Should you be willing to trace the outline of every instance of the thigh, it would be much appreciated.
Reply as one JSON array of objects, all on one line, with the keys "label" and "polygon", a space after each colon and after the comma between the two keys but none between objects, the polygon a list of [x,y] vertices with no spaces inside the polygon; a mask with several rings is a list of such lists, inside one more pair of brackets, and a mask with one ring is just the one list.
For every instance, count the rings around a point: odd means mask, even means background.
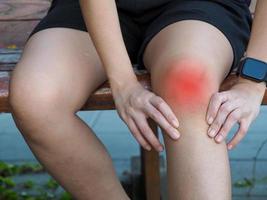
[{"label": "thigh", "polygon": [[230,70],[233,60],[233,50],[229,41],[222,32],[212,25],[202,21],[194,20],[183,20],[167,26],[154,36],[147,46],[144,53],[144,62],[145,66],[152,76],[152,80],[156,80],[157,76],[159,75],[171,65],[166,64],[172,60],[186,57],[193,60],[201,60],[206,65],[199,65],[199,67],[206,68],[203,70],[209,71],[213,75],[215,83],[213,84],[220,84]]},{"label": "thigh", "polygon": [[[63,109],[66,111],[77,112],[86,101],[90,94],[94,90],[107,79],[103,68],[99,58],[88,33],[88,32],[67,28],[49,28],[37,32],[30,37],[26,44],[21,57],[12,74],[10,86],[11,93],[10,94],[11,103],[16,104],[23,102],[25,108],[36,107],[42,108],[50,106],[56,109]],[[21,100],[18,103],[17,99]]]}]

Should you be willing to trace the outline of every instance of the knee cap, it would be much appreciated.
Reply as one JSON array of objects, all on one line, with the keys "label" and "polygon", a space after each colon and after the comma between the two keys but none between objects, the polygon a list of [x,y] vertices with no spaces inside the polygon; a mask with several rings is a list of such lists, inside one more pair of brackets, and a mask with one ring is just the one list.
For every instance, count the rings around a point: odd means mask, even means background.
[{"label": "knee cap", "polygon": [[202,104],[207,104],[209,98],[213,90],[212,84],[212,80],[208,71],[207,72],[208,68],[202,63],[195,60],[184,59],[184,60],[173,61],[168,64],[167,69],[165,74],[164,72],[163,79],[164,95],[170,103],[175,105],[179,105],[179,107],[189,109]]}]

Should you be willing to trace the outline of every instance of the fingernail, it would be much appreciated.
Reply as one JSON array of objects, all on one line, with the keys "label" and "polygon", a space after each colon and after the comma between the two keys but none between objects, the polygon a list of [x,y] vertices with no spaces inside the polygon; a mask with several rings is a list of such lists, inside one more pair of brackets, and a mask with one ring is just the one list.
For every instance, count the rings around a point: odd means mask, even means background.
[{"label": "fingernail", "polygon": [[151,149],[151,147],[150,146],[146,146],[146,148],[149,152]]},{"label": "fingernail", "polygon": [[173,122],[173,126],[177,128],[179,127],[179,122],[176,120],[171,121]]},{"label": "fingernail", "polygon": [[231,150],[233,147],[233,145],[228,145],[228,149]]},{"label": "fingernail", "polygon": [[208,133],[210,137],[214,137],[216,133],[214,129],[210,128],[208,131]]},{"label": "fingernail", "polygon": [[220,142],[223,140],[223,136],[222,135],[218,135],[216,138],[217,141]]},{"label": "fingernail", "polygon": [[208,119],[208,124],[212,124],[213,120],[212,116],[211,118],[210,116]]},{"label": "fingernail", "polygon": [[176,130],[175,129],[172,133],[173,140],[174,139],[178,139],[180,137],[180,133]]}]

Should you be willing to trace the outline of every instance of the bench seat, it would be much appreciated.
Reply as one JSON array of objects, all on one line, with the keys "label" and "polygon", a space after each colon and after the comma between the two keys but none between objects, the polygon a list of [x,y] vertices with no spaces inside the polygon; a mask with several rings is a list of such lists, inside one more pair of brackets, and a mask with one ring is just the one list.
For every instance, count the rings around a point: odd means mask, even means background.
[{"label": "bench seat", "polygon": [[[20,57],[22,50],[20,49],[6,49],[2,48],[0,51],[0,112],[10,112],[10,107],[8,104],[8,97],[9,93],[8,88],[9,86],[10,76],[14,68]],[[115,109],[115,106],[113,100],[109,83],[107,81],[94,91],[94,92],[88,99],[84,105],[80,110],[104,110]],[[149,73],[145,70],[137,70],[135,66],[134,69],[138,79],[143,86],[148,89],[151,90],[150,78]],[[220,90],[226,90],[230,88],[234,83],[236,79],[234,75],[230,75],[223,83]],[[265,105],[267,104],[267,93],[266,91],[262,104]]]}]

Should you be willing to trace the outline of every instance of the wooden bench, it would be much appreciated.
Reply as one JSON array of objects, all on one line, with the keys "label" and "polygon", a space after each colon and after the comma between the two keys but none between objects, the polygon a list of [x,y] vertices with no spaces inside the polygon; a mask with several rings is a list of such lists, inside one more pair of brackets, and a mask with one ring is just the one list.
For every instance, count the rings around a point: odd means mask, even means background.
[{"label": "wooden bench", "polygon": [[[0,5],[0,11],[4,11],[4,15],[0,14],[0,31],[1,35],[0,46],[0,113],[10,113],[10,107],[8,103],[8,99],[9,91],[8,92],[10,76],[21,55],[27,37],[33,28],[46,13],[50,3],[48,0],[1,0]],[[141,174],[143,190],[145,196],[147,200],[160,200],[160,183],[159,160],[159,156],[157,152],[153,150],[151,151],[146,151],[140,148],[141,154]],[[92,94],[84,105],[80,110],[110,110],[115,109],[110,87],[108,82],[105,82]],[[135,69],[136,74],[141,84],[147,89],[151,90],[150,77],[146,70],[139,71]],[[224,82],[220,90],[227,90],[235,81],[235,76],[231,75]],[[149,119],[149,123],[155,134],[158,135],[157,130],[157,125],[153,120]],[[262,103],[266,105],[267,103],[267,92],[266,92]]]}]

